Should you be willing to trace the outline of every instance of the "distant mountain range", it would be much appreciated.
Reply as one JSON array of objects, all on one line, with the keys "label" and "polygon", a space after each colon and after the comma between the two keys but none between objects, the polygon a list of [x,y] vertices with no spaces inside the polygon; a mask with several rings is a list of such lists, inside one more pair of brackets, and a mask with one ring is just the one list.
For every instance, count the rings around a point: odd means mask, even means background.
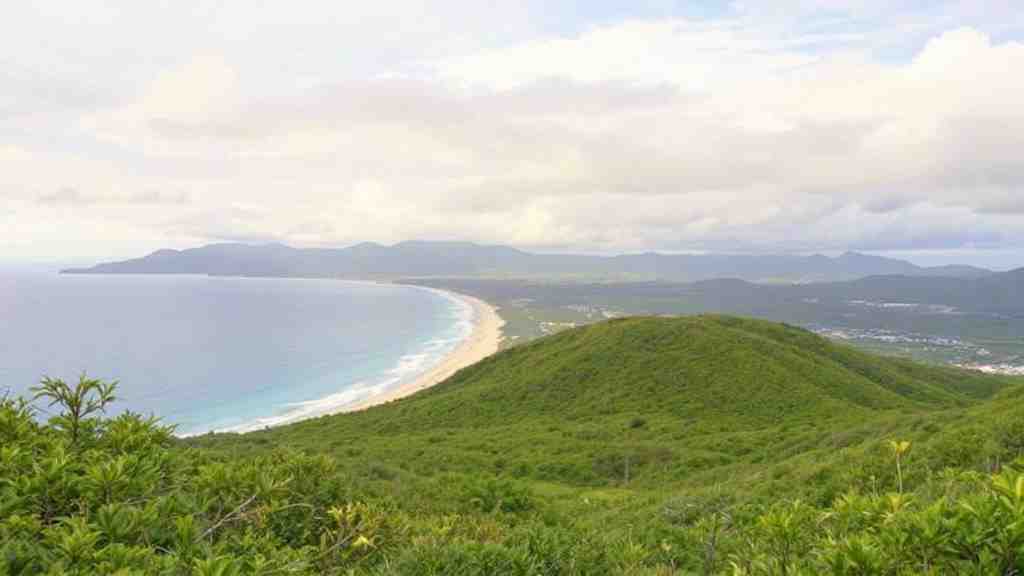
[{"label": "distant mountain range", "polygon": [[[836,316],[831,323],[838,324],[838,316],[848,316],[851,305],[859,309],[858,317],[866,318],[873,309],[880,315],[891,317],[898,311],[906,311],[916,315],[926,313],[940,324],[963,330],[963,314],[974,314],[1001,318],[1005,321],[1024,318],[1024,268],[972,278],[934,278],[887,275],[867,277],[851,281],[823,283],[794,286],[764,286],[736,280],[718,279],[684,285],[676,297],[703,304],[710,310],[720,310],[769,317],[780,310],[830,312]],[[943,315],[956,313],[959,321],[953,323],[943,320]]]},{"label": "distant mountain range", "polygon": [[473,243],[410,241],[388,246],[372,243],[364,243],[341,249],[300,249],[278,244],[253,245],[225,243],[184,250],[161,250],[140,258],[63,271],[68,273],[111,274],[203,274],[207,275],[376,279],[423,277],[478,277],[693,281],[732,278],[761,283],[800,283],[842,281],[880,275],[924,277],[977,278],[992,274],[990,270],[969,266],[920,267],[906,261],[851,252],[836,257],[783,255],[682,254],[647,253],[606,256],[567,254],[536,254],[505,246],[478,245]]},{"label": "distant mountain range", "polygon": [[[975,278],[875,276],[850,281],[797,284],[761,284],[727,278],[690,282],[551,282],[526,279],[444,278],[409,279],[403,282],[455,291],[483,299],[505,310],[530,310],[525,316],[558,322],[587,323],[605,317],[606,310],[615,315],[686,315],[720,313],[762,318],[815,329],[838,330],[846,337],[863,337],[875,344],[888,343],[890,352],[909,353],[909,347],[933,361],[996,359],[1024,366],[1024,268]],[[987,358],[973,355],[984,347]]]}]

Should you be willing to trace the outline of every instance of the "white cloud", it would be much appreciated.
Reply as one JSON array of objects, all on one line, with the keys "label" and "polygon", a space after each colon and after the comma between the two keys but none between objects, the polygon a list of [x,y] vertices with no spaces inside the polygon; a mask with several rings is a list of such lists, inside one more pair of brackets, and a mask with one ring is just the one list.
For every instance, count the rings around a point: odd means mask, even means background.
[{"label": "white cloud", "polygon": [[[884,14],[884,4],[835,3],[802,24],[765,14],[766,4],[748,3],[715,20],[629,20],[587,27],[579,34],[494,43],[472,40],[486,12],[462,3],[470,23],[463,38],[422,54],[388,44],[389,64],[374,70],[363,53],[357,67],[332,68],[328,51],[343,62],[352,38],[334,44],[316,19],[256,10],[245,29],[257,37],[280,15],[282,28],[303,31],[310,39],[295,45],[321,66],[317,72],[296,53],[240,57],[240,46],[256,46],[230,25],[231,6],[211,15],[209,27],[231,41],[204,40],[184,60],[179,53],[124,93],[65,124],[67,145],[52,146],[53,137],[0,148],[0,188],[16,208],[19,233],[54,251],[61,233],[76,251],[127,255],[163,245],[179,246],[215,239],[273,239],[302,244],[342,244],[364,240],[395,241],[413,237],[450,238],[580,249],[825,250],[853,248],[902,249],[1024,246],[1024,223],[1006,214],[1024,212],[1020,197],[1024,168],[1016,157],[1024,141],[1024,77],[1024,46],[967,26],[930,34],[907,58],[893,59],[876,51],[892,43],[875,31],[849,26]],[[385,4],[368,12],[365,29],[346,19],[345,27],[367,42],[403,7],[418,15],[433,12],[424,5]],[[450,28],[450,20],[433,13],[424,23],[404,17],[397,28],[428,44]],[[902,11],[897,19],[920,31],[934,28],[920,13]],[[26,250],[24,243],[0,248],[0,257]],[[803,2],[795,10],[821,10],[820,4]],[[23,118],[7,126],[44,126]],[[63,232],[51,231],[57,213]],[[101,235],[90,230],[111,220]],[[295,72],[278,68],[295,61]]]},{"label": "white cloud", "polygon": [[684,90],[703,92],[725,83],[769,77],[812,62],[816,58],[771,45],[769,40],[740,27],[735,23],[696,23],[685,20],[632,21],[594,28],[574,38],[561,38],[535,41],[438,63],[435,69],[441,76],[470,87],[481,85],[496,89],[513,89],[545,79],[560,78],[580,83],[622,82],[653,85],[670,84]]}]

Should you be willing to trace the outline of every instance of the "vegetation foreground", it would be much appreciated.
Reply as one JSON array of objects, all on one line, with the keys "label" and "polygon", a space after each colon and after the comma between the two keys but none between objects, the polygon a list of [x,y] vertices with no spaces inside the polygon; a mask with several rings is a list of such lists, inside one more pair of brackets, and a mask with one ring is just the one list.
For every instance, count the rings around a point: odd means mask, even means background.
[{"label": "vegetation foreground", "polygon": [[632,317],[577,329],[504,351],[413,397],[355,414],[331,416],[253,434],[180,439],[156,420],[133,414],[104,417],[116,391],[111,384],[83,379],[75,385],[44,379],[32,402],[52,415],[45,424],[28,400],[0,399],[0,576],[38,574],[413,574],[1017,574],[1024,570],[1024,392],[1019,381],[864,354],[786,325],[718,316],[674,319]]}]

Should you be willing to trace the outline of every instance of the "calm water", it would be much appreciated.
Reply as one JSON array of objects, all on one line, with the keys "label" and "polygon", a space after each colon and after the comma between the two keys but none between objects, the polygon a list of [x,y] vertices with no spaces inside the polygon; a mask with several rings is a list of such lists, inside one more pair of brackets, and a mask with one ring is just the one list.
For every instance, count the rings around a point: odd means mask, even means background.
[{"label": "calm water", "polygon": [[215,429],[249,429],[315,415],[400,384],[429,370],[471,332],[472,309],[447,295],[419,288],[323,280],[214,278],[191,276],[62,276],[54,274],[0,273],[0,392],[24,393],[44,375],[74,380],[84,371],[91,377],[120,381],[117,409],[156,414],[186,434]]}]

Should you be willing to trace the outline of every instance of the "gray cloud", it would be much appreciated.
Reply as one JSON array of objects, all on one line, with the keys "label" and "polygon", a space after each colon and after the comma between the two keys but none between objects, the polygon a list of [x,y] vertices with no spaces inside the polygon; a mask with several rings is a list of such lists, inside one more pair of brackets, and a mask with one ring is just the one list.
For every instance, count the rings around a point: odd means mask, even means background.
[{"label": "gray cloud", "polygon": [[1024,187],[1024,166],[1020,151],[1024,149],[1024,117],[989,116],[982,112],[978,115],[952,118],[943,123],[939,139],[943,144],[941,160],[936,169],[933,185],[961,188],[1019,191]]},{"label": "gray cloud", "polygon": [[78,188],[64,187],[52,192],[37,196],[37,203],[46,206],[166,206],[183,205],[189,202],[189,196],[184,193],[167,193],[154,190],[125,194],[91,194],[83,193]]},{"label": "gray cloud", "polygon": [[[17,234],[53,251],[65,245],[84,254],[185,245],[220,239],[278,240],[309,246],[429,237],[591,250],[705,250],[946,249],[967,246],[1024,247],[1021,203],[1024,81],[1006,71],[1024,67],[1024,45],[1007,39],[1009,28],[951,3],[932,16],[908,3],[834,3],[823,13],[818,2],[787,1],[788,13],[773,3],[745,2],[703,21],[675,19],[611,21],[538,35],[530,15],[535,6],[499,8],[499,15],[470,2],[433,3],[387,1],[349,13],[332,5],[305,12],[231,2],[210,5],[199,19],[174,9],[150,16],[136,7],[50,14],[38,7],[25,8],[27,29],[51,23],[57,36],[74,33],[76,20],[96,34],[97,43],[58,42],[30,53],[32,63],[0,83],[20,88],[0,104],[4,199],[18,210]],[[180,40],[151,24],[162,17],[203,51],[182,53]],[[891,26],[872,27],[888,15],[912,30],[904,44],[894,43]],[[508,20],[510,31],[492,39],[495,18]],[[464,35],[453,35],[452,14],[464,14]],[[150,23],[151,42],[134,42],[145,36],[133,23]],[[59,234],[43,224],[57,215],[64,219]],[[899,46],[903,56],[878,53]],[[1013,8],[998,7],[1009,23]]]},{"label": "gray cloud", "polygon": [[82,82],[56,75],[44,69],[35,69],[4,57],[0,62],[0,121],[9,121],[25,116],[38,116],[46,114],[79,112],[116,104],[120,100],[116,95],[88,81]]}]

